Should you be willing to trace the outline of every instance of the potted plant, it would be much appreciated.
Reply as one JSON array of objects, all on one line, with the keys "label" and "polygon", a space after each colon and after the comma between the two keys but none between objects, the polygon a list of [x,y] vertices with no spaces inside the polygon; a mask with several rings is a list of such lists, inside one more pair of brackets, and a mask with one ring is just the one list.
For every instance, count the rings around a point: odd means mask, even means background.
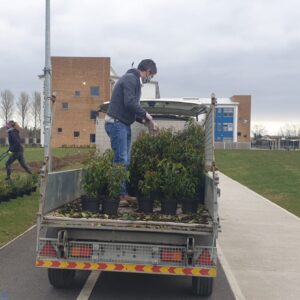
[{"label": "potted plant", "polygon": [[113,215],[117,215],[120,200],[119,197],[121,186],[125,182],[128,180],[128,172],[123,164],[118,164],[112,163],[106,173],[107,187],[108,196],[103,199],[102,206],[102,211],[104,214]]},{"label": "potted plant", "polygon": [[158,165],[159,170],[160,186],[163,196],[161,200],[161,212],[164,214],[176,215],[178,198],[179,198],[181,187],[182,189],[181,182],[181,177],[182,173],[186,172],[186,170],[181,163],[175,163],[164,158]]},{"label": "potted plant", "polygon": [[23,185],[24,185],[22,181],[21,177],[18,173],[17,175],[15,175],[13,179],[8,182],[8,190],[9,198],[11,199],[15,199],[18,197],[23,196]]},{"label": "potted plant", "polygon": [[138,188],[139,188],[138,197],[138,201],[139,211],[141,211],[145,213],[153,213],[154,199],[157,194],[159,186],[159,177],[157,172],[155,171],[147,171],[145,174],[144,179],[139,181]]},{"label": "potted plant", "polygon": [[179,196],[181,199],[182,206],[182,210],[184,214],[195,213],[197,212],[198,203],[196,197],[196,189],[195,180],[187,173],[181,175],[181,188]]},{"label": "potted plant", "polygon": [[0,180],[0,202],[8,201],[9,200],[8,189],[7,183],[4,181]]},{"label": "potted plant", "polygon": [[111,163],[107,154],[106,154],[101,157],[95,156],[90,157],[85,163],[85,166],[83,170],[83,185],[84,195],[81,196],[82,209],[93,212],[99,212],[99,209],[101,197],[107,184],[106,178],[106,174],[109,167]]}]

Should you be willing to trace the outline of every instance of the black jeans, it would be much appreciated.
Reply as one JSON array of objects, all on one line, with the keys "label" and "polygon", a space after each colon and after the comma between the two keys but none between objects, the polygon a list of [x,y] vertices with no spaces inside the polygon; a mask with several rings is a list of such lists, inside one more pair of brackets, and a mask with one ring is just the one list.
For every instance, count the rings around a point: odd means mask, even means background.
[{"label": "black jeans", "polygon": [[27,173],[32,174],[32,173],[26,164],[25,161],[24,157],[23,152],[13,152],[13,153],[6,162],[6,166],[7,176],[9,178],[11,174],[11,164],[16,160],[18,160],[20,164]]}]

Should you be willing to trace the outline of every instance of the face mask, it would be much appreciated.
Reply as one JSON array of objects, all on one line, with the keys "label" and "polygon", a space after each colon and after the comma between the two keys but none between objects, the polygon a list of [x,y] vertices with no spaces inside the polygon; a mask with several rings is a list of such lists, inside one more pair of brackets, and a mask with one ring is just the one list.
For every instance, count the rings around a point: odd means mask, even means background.
[{"label": "face mask", "polygon": [[152,75],[148,75],[150,76],[146,76],[146,77],[142,79],[142,81],[145,85],[145,83],[149,83],[153,77]]}]

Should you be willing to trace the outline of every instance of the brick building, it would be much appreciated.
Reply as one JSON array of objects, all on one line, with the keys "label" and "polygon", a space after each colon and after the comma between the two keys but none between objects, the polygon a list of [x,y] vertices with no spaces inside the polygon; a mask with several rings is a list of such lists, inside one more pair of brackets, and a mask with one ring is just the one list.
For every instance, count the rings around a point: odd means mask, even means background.
[{"label": "brick building", "polygon": [[111,92],[110,71],[110,58],[106,57],[51,57],[52,69],[52,92],[56,97],[54,106],[52,140],[52,147],[90,145],[95,143],[95,122],[97,114],[96,112],[100,104],[110,99]]},{"label": "brick building", "polygon": [[237,128],[237,142],[243,142],[250,143],[251,139],[251,96],[249,95],[235,95],[230,98],[233,102],[239,103],[238,107]]}]

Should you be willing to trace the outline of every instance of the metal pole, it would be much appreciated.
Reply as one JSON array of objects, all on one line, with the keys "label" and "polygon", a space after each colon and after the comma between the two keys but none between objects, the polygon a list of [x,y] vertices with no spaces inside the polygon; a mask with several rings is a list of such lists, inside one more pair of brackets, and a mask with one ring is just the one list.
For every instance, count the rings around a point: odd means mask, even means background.
[{"label": "metal pole", "polygon": [[46,0],[46,8],[45,31],[45,56],[44,79],[44,99],[43,103],[44,113],[43,125],[44,133],[44,162],[41,171],[41,182],[40,191],[39,208],[37,222],[37,235],[36,252],[38,251],[39,239],[41,232],[41,225],[43,217],[43,212],[45,200],[46,190],[48,178],[48,172],[51,171],[51,153],[50,149],[51,123],[51,84],[51,72],[50,49],[50,0]]},{"label": "metal pole", "polygon": [[50,140],[51,134],[51,99],[52,101],[51,92],[51,70],[50,37],[50,0],[46,0],[46,15],[45,38],[45,57],[44,80],[44,136],[44,153],[45,159],[48,163],[48,171],[51,171],[52,166],[51,165],[51,138]]}]

